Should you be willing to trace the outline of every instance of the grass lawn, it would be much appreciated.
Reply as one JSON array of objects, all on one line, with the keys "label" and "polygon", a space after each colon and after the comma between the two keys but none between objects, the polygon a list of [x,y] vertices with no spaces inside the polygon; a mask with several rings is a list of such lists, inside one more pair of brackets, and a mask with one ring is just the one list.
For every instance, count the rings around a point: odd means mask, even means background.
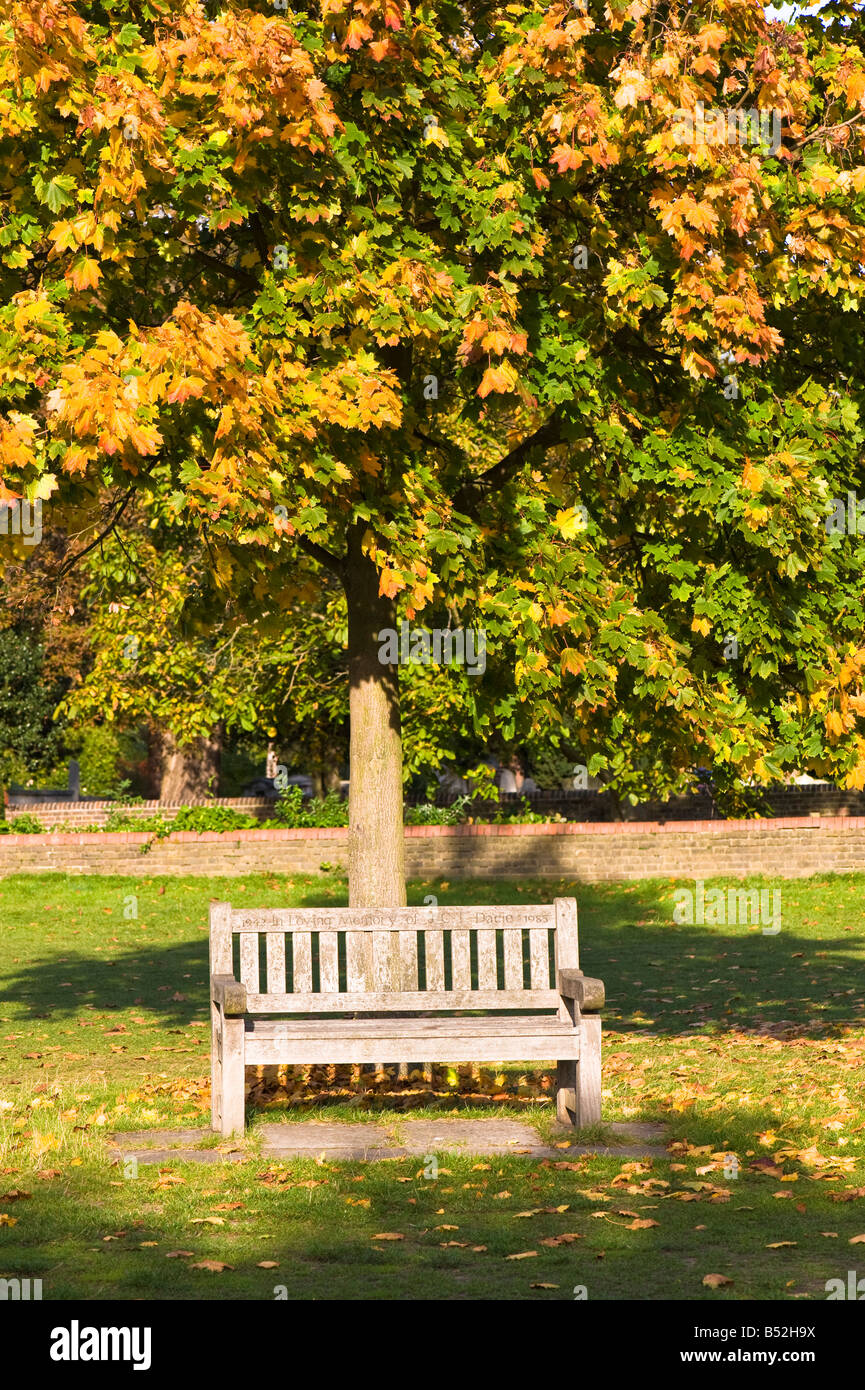
[{"label": "grass lawn", "polygon": [[[664,1122],[668,1127],[668,1157],[640,1164],[622,1157],[554,1161],[440,1156],[439,1178],[427,1179],[417,1159],[365,1164],[300,1161],[272,1165],[256,1155],[256,1126],[266,1120],[383,1118],[398,1126],[400,1115],[517,1115],[550,1135],[553,1119],[550,1076],[526,1065],[464,1074],[437,1068],[432,1087],[416,1075],[402,1086],[327,1068],[296,1072],[280,1089],[263,1073],[251,1104],[247,1162],[143,1167],[128,1181],[109,1160],[112,1131],[209,1124],[208,901],[216,896],[254,906],[344,903],[345,880],[258,875],[242,879],[77,877],[51,874],[0,879],[0,1274],[42,1278],[44,1298],[272,1299],[278,1285],[292,1298],[573,1298],[575,1286],[585,1286],[589,1299],[825,1299],[825,1282],[865,1268],[865,1108],[861,1103],[865,1049],[865,875],[775,881],[782,893],[782,931],[764,936],[759,927],[674,924],[672,880],[591,886],[562,881],[414,883],[411,903],[434,891],[441,903],[546,901],[570,893],[579,900],[582,967],[607,983],[604,1047],[604,1119]],[[702,1283],[708,1273],[733,1281],[714,1289]]]}]

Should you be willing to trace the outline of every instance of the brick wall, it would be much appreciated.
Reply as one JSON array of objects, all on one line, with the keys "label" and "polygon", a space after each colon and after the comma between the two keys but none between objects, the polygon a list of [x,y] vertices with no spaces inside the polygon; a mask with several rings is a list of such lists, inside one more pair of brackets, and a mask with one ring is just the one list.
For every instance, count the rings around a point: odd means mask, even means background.
[{"label": "brick wall", "polygon": [[[704,794],[672,798],[665,802],[651,801],[633,807],[624,803],[619,812],[610,798],[602,792],[552,791],[527,797],[534,810],[547,815],[557,814],[578,822],[616,822],[619,813],[629,822],[696,821],[715,817],[710,797]],[[33,815],[48,829],[63,825],[73,828],[104,824],[111,811],[119,809],[131,817],[142,818],[159,813],[172,820],[180,807],[153,800],[133,806],[119,808],[115,802],[94,800],[41,802],[10,795],[5,816],[11,821],[24,813]],[[763,814],[768,818],[785,818],[805,816],[865,816],[865,793],[846,790],[823,784],[771,787],[762,792]],[[274,800],[262,797],[209,799],[185,804],[227,807],[263,820],[273,816]],[[502,796],[504,805],[523,801],[519,796]],[[455,798],[441,795],[436,799],[442,806]],[[496,804],[488,803],[485,808],[490,815],[495,814]]]},{"label": "brick wall", "polygon": [[[136,805],[119,806],[117,802],[105,800],[94,800],[39,802],[10,795],[5,811],[6,819],[12,822],[19,816],[26,814],[35,817],[47,830],[62,824],[74,828],[96,825],[104,825],[110,813],[118,811],[139,820],[159,813],[166,819],[174,819],[181,805],[149,800]],[[181,803],[186,805],[228,808],[246,815],[254,815],[263,820],[273,816],[275,800],[263,797],[223,798]]]},{"label": "brick wall", "polygon": [[[407,827],[405,833],[407,872],[411,878],[566,877],[584,881],[623,880],[651,877],[706,878],[715,875],[743,876],[753,874],[793,877],[829,872],[865,871],[865,817],[812,817],[768,820],[606,824],[579,823],[502,826]],[[55,871],[136,875],[235,875],[258,871],[318,873],[322,863],[344,867],[347,861],[347,829],[233,831],[199,834],[178,831],[159,843],[140,833],[0,835],[0,874]]]}]

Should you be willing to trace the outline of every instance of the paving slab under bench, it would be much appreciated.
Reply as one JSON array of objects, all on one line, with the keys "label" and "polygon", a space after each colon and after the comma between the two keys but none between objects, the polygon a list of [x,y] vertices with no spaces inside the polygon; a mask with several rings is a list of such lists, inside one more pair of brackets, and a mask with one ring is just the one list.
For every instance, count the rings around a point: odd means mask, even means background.
[{"label": "paving slab under bench", "polygon": [[[625,1158],[668,1157],[662,1145],[665,1133],[664,1126],[622,1123],[605,1126],[615,1139],[626,1141],[612,1145],[571,1143],[566,1148],[544,1144],[533,1127],[520,1121],[492,1119],[412,1119],[396,1117],[391,1122],[331,1123],[316,1121],[262,1124],[255,1132],[261,1143],[262,1159],[314,1158],[349,1161],[367,1161],[424,1156],[444,1152],[462,1152],[481,1155],[512,1155],[559,1159],[582,1155],[612,1156]],[[195,1147],[213,1139],[209,1129],[179,1129],[119,1133],[110,1138],[119,1161],[133,1157],[141,1164],[163,1164],[170,1161],[210,1163],[242,1161],[251,1156],[243,1146]]]}]

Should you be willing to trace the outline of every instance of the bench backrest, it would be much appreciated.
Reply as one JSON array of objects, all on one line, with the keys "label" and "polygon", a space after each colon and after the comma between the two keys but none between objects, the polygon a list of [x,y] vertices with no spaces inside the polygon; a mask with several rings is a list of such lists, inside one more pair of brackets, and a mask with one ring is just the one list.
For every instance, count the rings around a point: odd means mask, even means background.
[{"label": "bench backrest", "polygon": [[578,968],[577,908],[574,898],[559,898],[549,905],[414,907],[379,910],[343,908],[279,909],[238,909],[223,901],[210,904],[211,973],[236,975],[246,987],[248,1013],[265,1013],[453,1009],[551,1009],[561,1004],[555,985],[555,969]]}]

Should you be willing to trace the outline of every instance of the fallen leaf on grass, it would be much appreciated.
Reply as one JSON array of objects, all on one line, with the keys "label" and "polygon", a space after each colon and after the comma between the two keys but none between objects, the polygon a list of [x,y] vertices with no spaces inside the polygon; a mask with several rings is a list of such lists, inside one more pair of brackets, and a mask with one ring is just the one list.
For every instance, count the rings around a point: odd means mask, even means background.
[{"label": "fallen leaf on grass", "polygon": [[190,1265],[190,1269],[200,1269],[212,1272],[223,1272],[226,1270],[233,1270],[234,1266],[217,1260],[204,1260]]},{"label": "fallen leaf on grass", "polygon": [[509,1255],[505,1257],[508,1260],[520,1260],[531,1257],[536,1257],[538,1253],[536,1250],[532,1250]]},{"label": "fallen leaf on grass", "polygon": [[702,1285],[714,1288],[730,1285],[733,1283],[733,1279],[724,1275],[715,1273],[711,1273],[704,1276],[702,1280]]},{"label": "fallen leaf on grass", "polygon": [[169,1252],[167,1252],[165,1257],[170,1259],[175,1258],[184,1257],[184,1258],[193,1256],[195,1252],[186,1250],[176,1250]]},{"label": "fallen leaf on grass", "polygon": [[821,1231],[819,1234],[824,1237],[829,1238],[838,1238],[838,1233],[829,1231]]},{"label": "fallen leaf on grass", "polygon": [[264,1269],[271,1269],[279,1267],[279,1262],[266,1260],[257,1263],[257,1267]]},{"label": "fallen leaf on grass", "polygon": [[540,1282],[535,1282],[530,1284],[530,1288],[545,1289],[558,1289],[560,1286],[554,1283]]},{"label": "fallen leaf on grass", "polygon": [[561,1234],[545,1238],[540,1241],[540,1244],[550,1247],[556,1247],[572,1243],[582,1238],[581,1233],[563,1233]]},{"label": "fallen leaf on grass", "polygon": [[777,1178],[783,1177],[783,1169],[778,1166],[773,1160],[767,1157],[762,1157],[755,1160],[747,1166],[753,1170],[764,1173],[765,1175]]},{"label": "fallen leaf on grass", "polygon": [[849,1244],[865,1244],[865,1234],[859,1234],[849,1239]]},{"label": "fallen leaf on grass", "polygon": [[140,1243],[139,1248],[154,1248],[158,1246],[158,1242],[154,1241],[146,1241]]},{"label": "fallen leaf on grass", "polygon": [[17,1222],[18,1219],[11,1216],[5,1213],[0,1213],[0,1227],[5,1226],[14,1226]]},{"label": "fallen leaf on grass", "polygon": [[768,1249],[776,1249],[797,1246],[798,1242],[794,1241],[779,1241],[781,1242],[769,1243],[764,1247]]},{"label": "fallen leaf on grass", "polygon": [[13,1189],[1,1195],[0,1196],[0,1202],[11,1202],[11,1201],[28,1199],[32,1197],[32,1193],[19,1189]]},{"label": "fallen leaf on grass", "polygon": [[202,1218],[194,1218],[190,1219],[190,1224],[205,1224],[222,1225],[226,1224],[225,1219],[218,1217],[209,1216]]},{"label": "fallen leaf on grass", "polygon": [[659,1225],[657,1221],[648,1218],[638,1219],[632,1221],[627,1225],[626,1229],[631,1230],[647,1229],[651,1227],[655,1227]]},{"label": "fallen leaf on grass", "polygon": [[404,1234],[400,1233],[384,1232],[386,1233],[378,1233],[373,1236],[372,1239],[377,1240],[387,1240],[385,1241],[401,1240],[405,1239]]},{"label": "fallen leaf on grass", "polygon": [[532,1217],[539,1214],[561,1214],[569,1210],[569,1204],[564,1204],[554,1207],[547,1207],[532,1209],[514,1214],[514,1219]]},{"label": "fallen leaf on grass", "polygon": [[246,1204],[239,1202],[224,1202],[217,1205],[211,1210],[218,1211],[228,1211],[242,1208]]}]

